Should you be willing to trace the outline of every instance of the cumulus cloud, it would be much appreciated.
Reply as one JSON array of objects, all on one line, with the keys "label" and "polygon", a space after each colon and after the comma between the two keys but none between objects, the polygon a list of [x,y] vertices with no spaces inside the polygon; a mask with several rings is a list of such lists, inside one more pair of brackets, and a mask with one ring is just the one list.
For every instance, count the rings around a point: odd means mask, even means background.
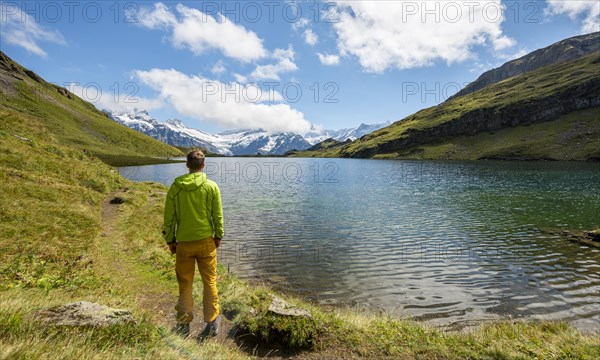
[{"label": "cumulus cloud", "polygon": [[337,55],[332,54],[328,54],[316,53],[322,65],[338,65],[340,61],[340,57]]},{"label": "cumulus cloud", "polygon": [[152,29],[158,29],[156,28],[167,29],[173,27],[178,23],[176,16],[171,12],[167,6],[162,3],[155,3],[153,9],[141,7],[135,12],[127,13],[128,17],[137,19],[140,25]]},{"label": "cumulus cloud", "polygon": [[140,8],[136,16],[141,26],[151,29],[162,29],[169,32],[172,45],[177,48],[185,48],[198,55],[212,49],[216,49],[222,52],[225,56],[244,62],[251,62],[265,57],[268,53],[263,46],[263,40],[259,38],[257,34],[234,22],[219,13],[213,16],[196,9],[187,7],[181,4],[176,5],[177,16],[164,3],[155,3],[153,8]]},{"label": "cumulus cloud", "polygon": [[[92,103],[99,109],[106,109],[114,111],[130,111],[136,108],[148,110],[148,111],[161,108],[165,105],[161,99],[155,99],[133,96],[119,92],[117,97],[113,91],[103,91],[99,85],[94,83],[81,84],[81,83],[72,82],[72,83],[63,84],[69,91],[84,100]],[[126,88],[125,90],[131,90]]]},{"label": "cumulus cloud", "polygon": [[500,0],[489,0],[472,2],[424,1],[420,2],[408,1],[352,1],[338,0],[337,21],[332,24],[337,34],[337,45],[341,55],[356,56],[366,72],[381,73],[390,68],[405,69],[432,65],[438,59],[449,63],[463,61],[474,56],[471,51],[473,46],[491,43],[495,50],[502,50],[514,45],[515,41],[503,35],[501,25],[504,20],[503,7]]},{"label": "cumulus cloud", "polygon": [[275,49],[270,57],[276,61],[274,64],[258,65],[250,75],[250,77],[256,80],[280,80],[280,74],[284,73],[297,71],[298,67],[294,62],[295,53],[291,45],[286,49]]},{"label": "cumulus cloud", "polygon": [[580,0],[576,1],[560,0],[548,0],[548,6],[545,11],[547,15],[556,15],[561,14],[568,15],[573,20],[578,20],[579,17],[583,17],[581,29],[583,33],[590,33],[600,31],[600,3],[596,0]]},{"label": "cumulus cloud", "polygon": [[2,42],[16,46],[22,47],[31,53],[46,58],[47,54],[39,45],[40,42],[47,42],[65,46],[67,43],[63,36],[59,31],[42,26],[36,23],[34,19],[26,13],[21,11],[17,3],[10,3],[2,2],[0,5],[0,24],[2,28],[0,35]]},{"label": "cumulus cloud", "polygon": [[[267,104],[262,101],[277,101],[282,100],[281,95],[274,92],[261,92],[256,84],[244,85],[237,82],[225,83],[200,76],[189,76],[173,69],[155,69],[147,71],[136,71],[135,75],[144,84],[159,92],[160,97],[172,105],[176,111],[183,115],[203,121],[210,121],[221,127],[231,129],[250,128],[254,129],[261,128],[267,131],[275,132],[286,131],[304,134],[310,129],[310,123],[305,119],[303,114],[286,104],[279,103],[273,104]],[[272,96],[272,99],[264,99],[265,96]]]},{"label": "cumulus cloud", "polygon": [[303,34],[304,39],[305,43],[311,46],[313,46],[317,44],[318,40],[318,35],[315,33],[310,29],[306,29]]},{"label": "cumulus cloud", "polygon": [[211,68],[211,72],[214,74],[221,74],[227,71],[224,65],[222,60],[220,60]]},{"label": "cumulus cloud", "polygon": [[[499,58],[505,61],[509,61],[520,58],[530,53],[531,51],[525,48],[523,48],[516,51],[508,53],[499,52],[497,55],[498,57]],[[501,67],[502,64],[497,65]]]},{"label": "cumulus cloud", "polygon": [[238,82],[244,84],[248,82],[248,80],[247,76],[242,75],[238,73],[234,73],[233,75],[236,82]]},{"label": "cumulus cloud", "polygon": [[506,36],[502,36],[494,40],[493,44],[494,50],[499,51],[507,49],[512,47],[516,44],[515,40]]},{"label": "cumulus cloud", "polygon": [[293,30],[297,30],[296,31],[303,28],[307,26],[310,22],[307,18],[301,18],[297,21],[292,23],[291,25]]}]

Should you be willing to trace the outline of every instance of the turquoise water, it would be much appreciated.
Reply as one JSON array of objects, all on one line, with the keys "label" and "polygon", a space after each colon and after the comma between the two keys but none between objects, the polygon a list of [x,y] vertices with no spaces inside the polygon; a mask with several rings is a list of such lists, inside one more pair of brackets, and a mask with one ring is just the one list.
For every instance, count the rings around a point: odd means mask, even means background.
[{"label": "turquoise water", "polygon": [[[218,259],[242,278],[259,278],[323,304],[358,304],[440,324],[460,324],[498,317],[560,319],[572,321],[579,327],[600,329],[600,249],[586,247],[561,239],[556,230],[587,230],[600,226],[600,164],[582,163],[526,162],[438,162],[335,159],[238,158],[209,158],[205,171],[221,188],[225,216],[226,234]],[[119,172],[130,179],[156,181],[169,185],[175,177],[186,172],[184,163],[121,168]]]}]

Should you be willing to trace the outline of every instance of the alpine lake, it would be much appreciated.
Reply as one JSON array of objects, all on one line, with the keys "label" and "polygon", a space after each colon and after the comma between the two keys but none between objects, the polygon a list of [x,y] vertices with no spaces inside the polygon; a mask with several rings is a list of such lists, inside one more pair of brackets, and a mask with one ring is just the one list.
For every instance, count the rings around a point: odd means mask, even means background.
[{"label": "alpine lake", "polygon": [[[218,255],[219,262],[243,279],[264,281],[325,306],[355,306],[450,327],[499,318],[565,320],[582,329],[600,330],[600,248],[567,241],[560,232],[591,230],[600,226],[600,164],[569,162],[451,161],[400,161],[386,160],[217,157],[207,159],[204,171],[221,189],[226,233]],[[168,164],[118,168],[122,175],[135,181],[153,181],[170,185],[174,178],[187,172],[184,162]]]}]

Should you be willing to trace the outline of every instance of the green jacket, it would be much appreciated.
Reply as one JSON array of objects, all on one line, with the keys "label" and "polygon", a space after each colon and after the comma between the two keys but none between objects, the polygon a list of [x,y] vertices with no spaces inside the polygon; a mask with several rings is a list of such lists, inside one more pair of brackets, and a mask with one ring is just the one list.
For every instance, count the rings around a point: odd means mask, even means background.
[{"label": "green jacket", "polygon": [[172,242],[176,238],[178,242],[206,239],[212,237],[222,238],[224,235],[222,206],[220,192],[218,185],[207,178],[206,173],[196,172],[180,176],[174,180],[167,194],[164,215],[164,223],[163,232],[166,242]]}]

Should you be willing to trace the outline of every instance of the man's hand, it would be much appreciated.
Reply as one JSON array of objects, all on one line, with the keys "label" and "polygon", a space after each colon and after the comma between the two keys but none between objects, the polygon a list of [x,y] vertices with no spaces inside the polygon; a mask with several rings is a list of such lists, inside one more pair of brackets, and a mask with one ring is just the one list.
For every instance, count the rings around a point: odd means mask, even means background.
[{"label": "man's hand", "polygon": [[176,252],[177,243],[176,242],[172,242],[167,244],[172,255],[174,255]]},{"label": "man's hand", "polygon": [[213,239],[216,249],[218,249],[220,245],[221,241],[222,240],[215,237],[213,237]]}]

